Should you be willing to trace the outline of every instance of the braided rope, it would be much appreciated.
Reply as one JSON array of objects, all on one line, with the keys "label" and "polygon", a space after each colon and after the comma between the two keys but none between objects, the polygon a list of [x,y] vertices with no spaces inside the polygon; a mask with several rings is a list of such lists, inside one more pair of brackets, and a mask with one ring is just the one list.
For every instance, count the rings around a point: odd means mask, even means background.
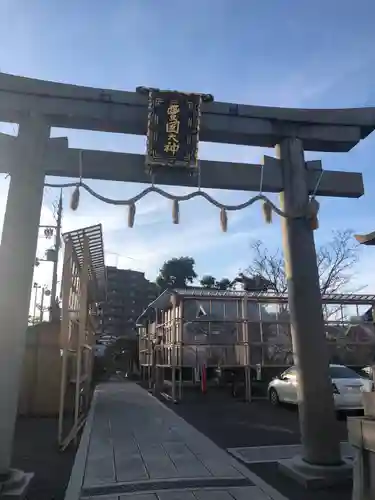
[{"label": "braided rope", "polygon": [[153,185],[145,189],[135,196],[126,200],[119,200],[108,198],[97,193],[85,183],[81,181],[79,182],[61,184],[45,183],[45,187],[60,188],[81,187],[94,197],[99,200],[105,203],[120,206],[129,206],[134,204],[146,196],[150,193],[156,193],[163,197],[173,201],[183,202],[198,197],[202,197],[217,208],[229,211],[234,211],[241,210],[250,206],[256,202],[261,200],[268,203],[272,208],[275,213],[284,218],[295,218],[303,216],[301,215],[290,215],[280,209],[266,196],[262,194],[259,194],[251,198],[246,202],[236,205],[229,205],[221,203],[205,192],[200,190],[181,196],[171,194]]}]

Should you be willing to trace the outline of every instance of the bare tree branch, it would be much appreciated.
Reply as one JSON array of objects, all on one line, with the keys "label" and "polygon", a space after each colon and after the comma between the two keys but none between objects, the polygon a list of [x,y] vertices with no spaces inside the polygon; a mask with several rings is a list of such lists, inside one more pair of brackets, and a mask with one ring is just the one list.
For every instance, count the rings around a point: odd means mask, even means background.
[{"label": "bare tree branch", "polygon": [[332,239],[329,243],[320,247],[317,252],[319,267],[319,274],[322,293],[333,293],[344,290],[351,280],[353,275],[351,271],[354,265],[358,262],[359,252],[360,248],[353,237],[353,232],[349,230],[343,231],[334,231]]},{"label": "bare tree branch", "polygon": [[[343,231],[333,231],[332,238],[330,242],[317,248],[317,261],[319,273],[320,286],[322,294],[344,292],[353,277],[352,268],[358,262],[360,247],[356,242],[353,236],[353,231],[349,230]],[[259,275],[264,277],[272,283],[276,292],[281,293],[287,293],[287,280],[284,267],[284,260],[283,255],[280,249],[273,253],[271,253],[262,241],[256,241],[251,244],[253,256],[251,265],[245,270],[245,274],[252,276]]]},{"label": "bare tree branch", "polygon": [[284,268],[284,260],[281,251],[279,250],[272,254],[262,242],[258,240],[252,243],[251,247],[253,251],[253,255],[252,264],[245,270],[245,274],[252,276],[260,275],[272,283],[274,290],[278,293],[285,293],[287,289],[287,281]]}]

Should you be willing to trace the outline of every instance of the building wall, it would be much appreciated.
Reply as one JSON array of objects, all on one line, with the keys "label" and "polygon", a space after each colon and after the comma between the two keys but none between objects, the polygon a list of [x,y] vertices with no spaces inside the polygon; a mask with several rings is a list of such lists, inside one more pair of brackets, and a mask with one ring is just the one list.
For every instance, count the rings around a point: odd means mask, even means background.
[{"label": "building wall", "polygon": [[126,335],[135,335],[135,324],[136,320],[148,305],[151,302],[157,297],[158,293],[156,285],[145,278],[144,273],[137,271],[107,266],[107,300],[103,307],[103,319],[102,330],[103,334],[119,336]]}]

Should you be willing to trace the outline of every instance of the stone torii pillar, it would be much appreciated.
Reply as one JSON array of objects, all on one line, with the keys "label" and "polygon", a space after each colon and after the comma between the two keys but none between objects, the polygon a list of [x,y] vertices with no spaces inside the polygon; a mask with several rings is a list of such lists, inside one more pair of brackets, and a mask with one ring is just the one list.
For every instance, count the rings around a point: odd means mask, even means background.
[{"label": "stone torii pillar", "polygon": [[[340,443],[329,368],[329,359],[326,338],[314,237],[309,218],[302,217],[282,219],[282,230],[285,267],[288,285],[288,293],[294,361],[298,369],[299,382],[298,386],[299,416],[302,446],[302,455],[289,460],[280,460],[279,465],[284,472],[308,486],[325,485],[345,480],[351,473],[351,465],[341,458]],[[265,157],[263,162],[264,168],[279,168],[282,173],[283,190],[281,194],[282,209],[289,214],[307,214],[309,195],[313,190],[307,179],[313,170],[320,174],[315,178],[323,180],[324,174],[320,161],[305,161],[302,140],[296,137],[282,139],[276,148],[277,158]]]},{"label": "stone torii pillar", "polygon": [[20,123],[18,136],[15,140],[16,147],[13,158],[9,158],[12,168],[0,249],[0,334],[1,338],[0,365],[0,485],[10,489],[14,486],[18,488],[26,487],[30,475],[11,470],[12,447],[18,404],[19,390],[25,346],[25,335],[28,324],[28,314],[36,252],[44,185],[43,155],[49,139],[50,127],[41,117],[26,119]]},{"label": "stone torii pillar", "polygon": [[[305,217],[283,219],[282,227],[285,268],[287,278],[292,338],[295,363],[298,369],[299,382],[298,386],[299,416],[304,456],[281,462],[282,469],[293,476],[306,476],[308,482],[309,475],[319,477],[322,482],[326,479],[326,474],[331,475],[325,467],[329,466],[338,475],[347,475],[350,470],[349,464],[344,464],[341,458],[339,437],[333,398],[332,384],[329,372],[329,359],[326,341],[314,237],[309,220]],[[277,149],[283,174],[284,190],[282,197],[283,207],[287,213],[306,213],[309,197],[306,168],[302,141],[297,138],[287,138],[282,141]]]},{"label": "stone torii pillar", "polygon": [[[285,267],[288,285],[288,293],[294,361],[297,367],[299,380],[298,386],[299,418],[302,446],[302,455],[286,460],[279,461],[279,466],[283,472],[309,487],[315,487],[345,481],[351,474],[351,464],[342,459],[332,387],[329,371],[329,359],[326,338],[314,237],[309,218],[302,217],[282,219],[282,230]],[[308,181],[309,171],[318,170],[325,177],[319,161],[305,162],[303,142],[297,137],[287,137],[282,140],[276,148],[277,159],[264,156],[264,169],[278,166],[282,173],[283,191],[280,196],[283,210],[289,214],[306,214],[311,190]]]}]

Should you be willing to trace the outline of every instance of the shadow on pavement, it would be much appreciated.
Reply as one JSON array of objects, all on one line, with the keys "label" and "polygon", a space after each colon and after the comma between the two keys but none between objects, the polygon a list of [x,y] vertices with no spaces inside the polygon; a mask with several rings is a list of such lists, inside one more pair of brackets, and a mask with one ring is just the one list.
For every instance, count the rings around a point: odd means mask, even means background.
[{"label": "shadow on pavement", "polygon": [[[193,390],[184,391],[183,399],[178,405],[163,401],[170,408],[222,448],[251,447],[296,444],[300,443],[300,435],[297,409],[292,406],[284,406],[274,407],[266,400],[256,400],[251,403],[246,403],[232,397],[225,392],[212,389],[205,395]],[[351,500],[352,482],[340,487],[317,491],[308,491],[292,480],[279,473],[276,461],[265,463],[244,464],[250,469],[290,500]],[[337,422],[342,442],[347,440],[346,419],[341,414]]]},{"label": "shadow on pavement", "polygon": [[13,449],[13,453],[12,466],[28,472],[34,472],[35,476],[31,483],[30,489],[27,494],[27,500],[63,500],[73,464],[75,456],[75,450],[73,445],[63,452],[59,451],[57,445],[57,419],[53,418],[36,418],[20,417],[17,421]]}]

